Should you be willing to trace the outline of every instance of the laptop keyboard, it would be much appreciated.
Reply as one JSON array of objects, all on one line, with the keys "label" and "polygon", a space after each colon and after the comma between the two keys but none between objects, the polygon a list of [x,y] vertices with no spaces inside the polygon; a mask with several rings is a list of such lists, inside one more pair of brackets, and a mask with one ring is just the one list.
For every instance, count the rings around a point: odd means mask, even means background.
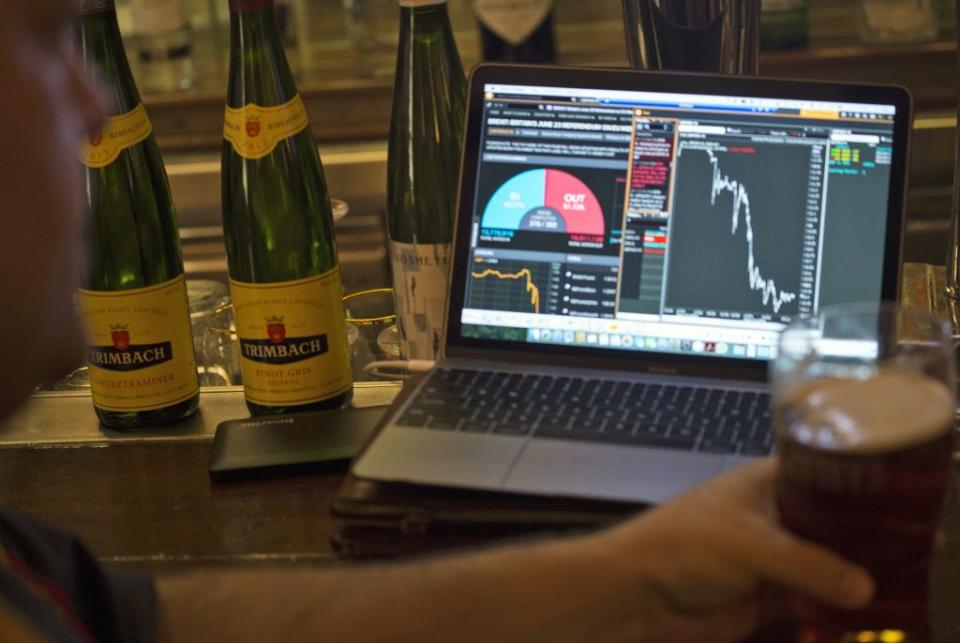
[{"label": "laptop keyboard", "polygon": [[772,452],[770,395],[753,391],[570,377],[440,368],[435,370],[396,423],[402,426],[439,430],[555,438],[669,448],[703,452],[763,456]]}]

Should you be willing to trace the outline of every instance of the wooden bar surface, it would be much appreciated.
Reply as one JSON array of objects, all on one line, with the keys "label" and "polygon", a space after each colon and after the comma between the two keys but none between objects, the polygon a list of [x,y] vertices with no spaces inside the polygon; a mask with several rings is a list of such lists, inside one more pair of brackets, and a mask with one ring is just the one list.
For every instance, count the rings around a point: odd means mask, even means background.
[{"label": "wooden bar surface", "polygon": [[[105,563],[162,572],[232,564],[264,564],[291,563],[323,565],[336,562],[329,543],[334,527],[328,511],[340,483],[342,472],[316,473],[237,483],[212,484],[205,473],[209,441],[57,447],[43,446],[17,446],[0,449],[0,500],[54,526],[79,534]],[[950,643],[960,640],[960,502],[953,492],[944,524],[947,540],[934,571],[932,608],[936,642]],[[788,629],[780,625],[752,639],[755,643],[780,641]]]},{"label": "wooden bar surface", "polygon": [[0,500],[56,527],[77,533],[103,561],[159,569],[167,567],[224,562],[259,561],[327,560],[333,557],[330,547],[331,525],[328,508],[340,484],[343,470],[242,482],[212,483],[206,473],[210,441],[187,441],[60,447],[14,447],[0,449]]},{"label": "wooden bar surface", "polygon": [[[81,537],[105,563],[162,572],[209,566],[291,563],[327,566],[337,561],[329,542],[335,526],[328,511],[341,483],[343,469],[241,482],[211,483],[206,468],[213,422],[218,418],[212,405],[198,418],[199,426],[170,437],[94,435],[79,441],[41,441],[42,423],[29,428],[26,439],[18,439],[9,428],[0,426],[0,502]],[[932,604],[935,641],[945,643],[960,641],[960,475],[956,475],[944,518],[945,545],[934,567]],[[908,264],[904,270],[904,302],[926,306],[944,314],[939,295],[943,269]],[[785,641],[783,628],[774,628],[751,640],[755,642]],[[373,401],[385,393],[372,388],[359,399]],[[221,401],[222,414],[239,410]],[[34,398],[29,405],[43,405],[45,400]],[[69,411],[72,422],[79,422],[78,413]],[[64,431],[63,427],[48,426],[51,431]]]}]

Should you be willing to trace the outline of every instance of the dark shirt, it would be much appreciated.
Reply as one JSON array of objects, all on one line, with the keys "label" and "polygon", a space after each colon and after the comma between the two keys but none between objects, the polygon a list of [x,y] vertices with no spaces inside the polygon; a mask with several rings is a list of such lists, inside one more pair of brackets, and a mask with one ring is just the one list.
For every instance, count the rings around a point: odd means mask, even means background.
[{"label": "dark shirt", "polygon": [[0,508],[0,632],[20,631],[26,640],[69,642],[152,643],[156,638],[156,594],[153,582],[147,577],[124,573],[107,572],[76,538],[41,525],[7,508]]}]

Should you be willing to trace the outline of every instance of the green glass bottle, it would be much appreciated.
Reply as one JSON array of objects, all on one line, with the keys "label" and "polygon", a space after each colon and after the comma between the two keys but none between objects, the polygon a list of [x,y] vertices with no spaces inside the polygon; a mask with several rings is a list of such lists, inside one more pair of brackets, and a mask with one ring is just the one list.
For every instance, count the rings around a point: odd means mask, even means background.
[{"label": "green glass bottle", "polygon": [[760,36],[760,45],[763,50],[786,50],[806,47],[808,43],[808,15],[807,0],[762,0],[762,6]]},{"label": "green glass bottle", "polygon": [[461,157],[466,89],[465,77],[448,16],[446,0],[400,0],[400,35],[388,156],[387,220],[396,309],[402,339],[401,352],[408,359],[436,359],[440,352],[446,302],[450,247],[452,240],[457,184]]},{"label": "green glass bottle", "polygon": [[272,0],[230,0],[231,20],[230,64],[222,157],[222,212],[245,395],[252,414],[267,414],[340,407],[352,400],[352,381],[341,284],[331,208],[321,163],[282,45]]},{"label": "green glass bottle", "polygon": [[83,0],[76,29],[76,41],[84,67],[99,74],[108,92],[110,115],[102,130],[83,144],[79,156],[87,169],[86,192],[91,214],[91,242],[88,271],[76,298],[86,326],[89,346],[87,360],[94,406],[103,425],[115,428],[136,428],[169,423],[191,415],[198,407],[199,388],[177,224],[164,166],[147,116],[131,74],[118,27],[113,0]]}]

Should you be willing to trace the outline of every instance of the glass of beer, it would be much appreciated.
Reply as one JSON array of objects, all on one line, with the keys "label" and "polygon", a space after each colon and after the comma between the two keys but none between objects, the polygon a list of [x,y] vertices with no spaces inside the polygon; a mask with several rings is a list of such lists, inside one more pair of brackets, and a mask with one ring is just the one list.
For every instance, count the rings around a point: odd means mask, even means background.
[{"label": "glass of beer", "polygon": [[777,485],[777,503],[781,521],[792,533],[821,544],[868,569],[876,583],[875,600],[863,610],[844,611],[798,597],[797,602],[801,642],[908,642],[929,640],[928,613],[928,575],[943,503],[951,478],[955,392],[953,348],[946,323],[922,311],[900,309],[891,304],[827,306],[816,316],[799,320],[783,331],[772,369],[775,427],[781,464]]}]

